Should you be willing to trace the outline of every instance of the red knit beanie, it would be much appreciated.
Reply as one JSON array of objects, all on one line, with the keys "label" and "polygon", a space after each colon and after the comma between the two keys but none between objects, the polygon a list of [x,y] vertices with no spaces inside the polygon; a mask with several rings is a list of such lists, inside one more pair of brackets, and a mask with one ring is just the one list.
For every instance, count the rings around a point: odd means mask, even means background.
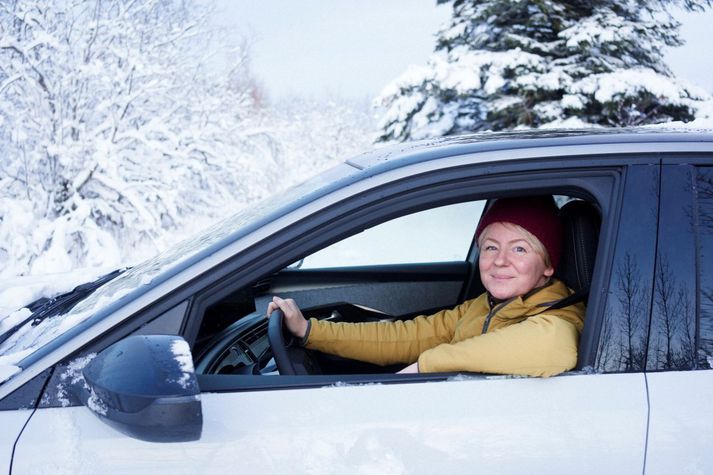
[{"label": "red knit beanie", "polygon": [[552,196],[537,196],[533,197],[504,198],[496,200],[481,218],[475,233],[477,242],[483,230],[489,225],[496,222],[506,222],[518,225],[530,232],[542,243],[549,256],[552,267],[556,270],[560,260],[562,249],[562,240],[563,228],[558,215],[558,209]]}]

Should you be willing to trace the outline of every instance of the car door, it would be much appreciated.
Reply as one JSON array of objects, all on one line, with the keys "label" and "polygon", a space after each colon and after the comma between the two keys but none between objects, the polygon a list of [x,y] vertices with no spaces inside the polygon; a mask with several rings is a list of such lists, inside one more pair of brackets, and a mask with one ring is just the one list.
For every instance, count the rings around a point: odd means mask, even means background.
[{"label": "car door", "polygon": [[[202,380],[203,431],[199,441],[164,444],[138,441],[113,430],[83,407],[43,407],[34,412],[17,445],[12,469],[19,473],[31,473],[57,467],[79,473],[112,472],[143,473],[221,473],[234,469],[260,473],[283,471],[302,473],[324,473],[365,471],[431,473],[436,471],[521,473],[523,466],[535,473],[577,471],[639,473],[643,468],[648,405],[644,375],[639,368],[621,368],[621,333],[622,312],[620,282],[610,278],[632,258],[638,267],[641,285],[652,282],[654,250],[652,241],[638,239],[655,232],[658,206],[658,167],[644,164],[621,167],[611,160],[600,173],[596,161],[572,162],[565,171],[549,171],[544,177],[530,171],[509,172],[488,166],[488,190],[528,193],[566,188],[596,197],[604,213],[598,259],[581,347],[581,370],[549,379],[450,375],[389,375],[359,384],[347,384],[338,375],[294,381],[282,376],[261,376],[261,389],[249,384],[255,377],[217,375]],[[71,364],[56,369],[58,381],[71,381]],[[636,309],[638,318],[648,318],[648,306]],[[58,389],[48,384],[46,395]],[[500,174],[499,182],[492,184],[492,176]],[[379,202],[388,191],[380,190]],[[368,214],[378,213],[377,204]]]},{"label": "car door", "polygon": [[710,421],[713,417],[713,306],[713,176],[712,157],[698,156],[681,158],[669,157],[664,163],[662,178],[662,207],[659,231],[654,308],[648,347],[647,376],[651,409],[646,467],[646,473],[708,473],[713,471],[713,461],[709,454],[708,443],[713,437]]}]

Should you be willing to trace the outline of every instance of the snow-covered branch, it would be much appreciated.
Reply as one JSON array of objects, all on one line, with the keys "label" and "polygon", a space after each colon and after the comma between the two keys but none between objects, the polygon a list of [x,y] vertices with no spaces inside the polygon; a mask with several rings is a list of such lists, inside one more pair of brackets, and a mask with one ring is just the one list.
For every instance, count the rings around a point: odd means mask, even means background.
[{"label": "snow-covered branch", "polygon": [[678,33],[679,23],[667,12],[674,4],[695,11],[711,6],[711,0],[647,0],[622,2],[611,0],[592,2],[561,0],[544,2],[523,0],[493,0],[477,1],[441,0],[454,5],[451,21],[439,32],[434,53],[425,67],[411,69],[384,89],[377,102],[387,110],[381,121],[382,141],[417,139],[486,130],[567,126],[583,127],[622,126],[692,120],[706,108],[701,105],[713,100],[705,91],[676,79],[662,59],[665,48],[682,45]]}]

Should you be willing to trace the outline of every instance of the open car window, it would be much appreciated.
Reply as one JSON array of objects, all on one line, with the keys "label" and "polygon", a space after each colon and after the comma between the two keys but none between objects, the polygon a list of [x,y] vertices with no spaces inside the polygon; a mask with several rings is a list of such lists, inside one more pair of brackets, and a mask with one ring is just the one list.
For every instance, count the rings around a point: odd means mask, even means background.
[{"label": "open car window", "polygon": [[[197,373],[212,375],[274,375],[278,373],[268,337],[268,324],[263,314],[273,296],[295,299],[305,317],[341,322],[407,321],[418,315],[429,315],[441,310],[455,307],[481,286],[471,249],[475,230],[484,208],[485,199],[437,207],[391,219],[333,244],[307,256],[297,264],[265,277],[207,307],[194,349]],[[317,352],[309,352],[308,358],[294,347],[287,351],[308,370],[305,375],[367,375],[392,374],[403,368],[404,364],[381,366]],[[570,196],[557,196],[560,205],[571,200]],[[270,380],[257,385],[270,385]],[[246,315],[235,320],[235,315]]]}]

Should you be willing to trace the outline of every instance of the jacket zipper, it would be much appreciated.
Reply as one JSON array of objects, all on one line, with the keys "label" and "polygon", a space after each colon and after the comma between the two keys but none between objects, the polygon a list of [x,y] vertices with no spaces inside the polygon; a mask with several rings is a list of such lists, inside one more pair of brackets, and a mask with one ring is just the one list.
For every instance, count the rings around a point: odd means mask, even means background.
[{"label": "jacket zipper", "polygon": [[[482,334],[485,334],[488,330],[491,319],[494,314],[503,307],[515,299],[512,298],[494,306],[487,315],[483,325]],[[554,282],[553,279],[549,279],[545,285],[536,288],[532,290],[523,296],[523,300],[538,292],[544,288],[550,286]],[[543,312],[549,309],[549,306],[547,309],[543,310]],[[526,315],[526,317],[533,316],[531,315]]]},{"label": "jacket zipper", "polygon": [[483,325],[482,334],[485,334],[488,330],[491,319],[494,315],[498,311],[503,307],[512,301],[514,299],[511,299],[494,306],[487,315]]}]

